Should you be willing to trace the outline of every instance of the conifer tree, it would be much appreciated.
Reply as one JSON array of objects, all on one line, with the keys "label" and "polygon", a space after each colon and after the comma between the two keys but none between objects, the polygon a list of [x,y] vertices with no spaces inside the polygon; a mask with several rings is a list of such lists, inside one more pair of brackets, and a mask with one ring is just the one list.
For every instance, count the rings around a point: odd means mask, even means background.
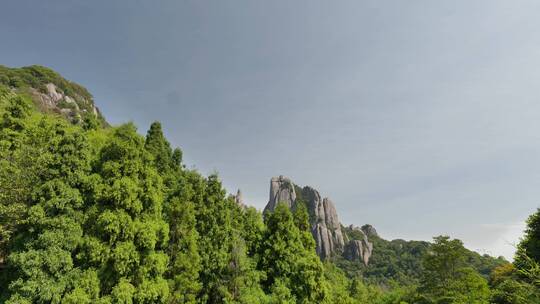
[{"label": "conifer tree", "polygon": [[85,249],[79,256],[89,266],[98,270],[101,286],[101,294],[107,301],[127,303],[166,303],[169,293],[168,284],[164,277],[168,262],[168,257],[164,251],[168,242],[169,228],[162,215],[162,202],[163,198],[161,178],[153,167],[152,158],[145,152],[143,139],[137,134],[134,125],[128,124],[116,129],[105,146],[101,150],[95,166],[94,182],[90,192],[90,198],[95,200],[95,205],[88,210],[85,244]]},{"label": "conifer tree", "polygon": [[311,250],[311,249],[315,250],[316,246],[315,241],[311,232],[311,226],[309,222],[309,215],[308,210],[304,202],[302,202],[297,204],[295,209],[293,213],[294,221],[300,232],[301,236],[302,243],[307,250]]},{"label": "conifer tree", "polygon": [[201,258],[201,271],[200,276],[203,287],[201,294],[202,301],[207,301],[211,303],[221,303],[223,298],[226,296],[223,291],[224,282],[223,281],[230,259],[230,250],[232,246],[233,229],[231,204],[226,200],[225,193],[217,176],[215,174],[208,177],[204,193],[203,201],[197,208],[197,230],[200,234],[199,243],[199,250]]},{"label": "conifer tree", "polygon": [[13,94],[6,88],[0,86],[0,106],[6,108],[0,118],[0,266],[3,266],[7,257],[10,239],[17,229],[19,221],[23,216],[29,202],[32,186],[36,185],[38,181],[36,174],[36,159],[38,155],[35,151],[37,147],[31,147],[26,139],[27,138],[26,121],[30,115],[30,109],[29,102]]},{"label": "conifer tree", "polygon": [[[48,142],[48,148],[42,151],[41,159],[44,163],[38,184],[34,185],[34,189],[25,218],[21,223],[21,228],[14,245],[14,249],[8,258],[15,271],[16,279],[10,284],[11,296],[7,303],[48,303],[70,302],[68,299],[76,300],[80,303],[87,303],[97,299],[99,290],[98,280],[95,271],[79,268],[74,259],[76,251],[80,248],[83,232],[83,215],[84,201],[79,189],[83,186],[90,168],[87,141],[78,129],[68,127],[65,123],[44,119],[41,123],[39,135],[47,137],[39,139]],[[29,133],[31,139],[38,131]]]},{"label": "conifer tree", "polygon": [[144,147],[154,159],[154,164],[158,172],[162,173],[171,171],[175,169],[178,164],[174,163],[178,161],[173,161],[173,152],[170,146],[170,143],[168,142],[163,134],[161,123],[156,121],[151,124],[150,128],[147,133]]},{"label": "conifer tree", "polygon": [[266,272],[266,277],[263,281],[263,285],[267,292],[275,292],[276,290],[283,294],[287,294],[286,290],[287,288],[298,303],[319,303],[324,300],[325,294],[325,290],[322,264],[316,254],[313,245],[309,248],[304,247],[302,234],[297,226],[293,217],[288,207],[284,204],[280,203],[273,212],[266,215],[265,222],[267,227],[261,247],[261,261],[258,268]]},{"label": "conifer tree", "polygon": [[261,273],[255,269],[255,261],[247,256],[246,252],[245,241],[240,237],[234,235],[231,243],[230,258],[228,265],[223,278],[224,286],[222,286],[223,302],[230,304],[234,303],[251,304],[266,303],[267,297],[260,286],[260,281]]},{"label": "conifer tree", "polygon": [[163,134],[160,122],[154,122],[148,130],[144,146],[151,156],[153,165],[164,181],[164,219],[169,223],[169,240],[167,248],[167,252],[170,262],[166,275],[169,282],[171,297],[170,295],[169,303],[196,303],[197,296],[201,289],[201,285],[198,280],[201,267],[200,256],[198,250],[198,240],[199,236],[196,230],[195,206],[201,203],[205,184],[199,174],[193,171],[183,171],[181,167],[182,153],[180,149],[171,150],[169,143]]},{"label": "conifer tree", "polygon": [[243,222],[242,226],[240,230],[241,236],[245,242],[246,252],[248,256],[257,260],[258,258],[256,256],[259,251],[259,247],[262,241],[265,226],[262,217],[261,213],[253,207],[247,207],[240,216]]},{"label": "conifer tree", "polygon": [[201,270],[201,261],[198,249],[199,235],[196,229],[196,219],[195,206],[201,204],[205,184],[203,179],[198,173],[191,171],[184,171],[179,183],[180,187],[175,195],[170,200],[165,207],[165,214],[170,226],[170,238],[167,251],[170,259],[170,266],[167,273],[171,289],[171,303],[196,303],[198,294],[201,289],[201,284],[199,281],[199,274]]}]

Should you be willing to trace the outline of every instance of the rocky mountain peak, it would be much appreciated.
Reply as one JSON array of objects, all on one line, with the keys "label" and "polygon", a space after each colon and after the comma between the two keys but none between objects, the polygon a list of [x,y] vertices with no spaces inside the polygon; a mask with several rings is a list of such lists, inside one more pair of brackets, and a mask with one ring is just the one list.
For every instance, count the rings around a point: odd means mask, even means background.
[{"label": "rocky mountain peak", "polygon": [[346,241],[347,237],[344,235],[337,211],[334,204],[330,198],[323,198],[317,190],[309,186],[306,186],[302,188],[294,184],[291,179],[283,176],[271,178],[270,185],[269,201],[265,208],[265,212],[274,210],[278,203],[284,203],[290,208],[294,210],[299,203],[305,204],[310,215],[311,232],[316,242],[316,249],[319,256],[324,259],[341,254],[347,249],[349,253],[344,257],[361,261],[367,264],[371,255],[372,245],[368,240],[366,235],[358,228],[363,236],[358,243],[356,239],[352,239],[346,246]]},{"label": "rocky mountain peak", "polygon": [[270,187],[269,202],[263,211],[273,211],[279,203],[285,203],[289,208],[293,208],[294,204],[296,201],[296,194],[294,185],[292,181],[288,178],[281,175],[278,177],[273,177],[270,182]]}]

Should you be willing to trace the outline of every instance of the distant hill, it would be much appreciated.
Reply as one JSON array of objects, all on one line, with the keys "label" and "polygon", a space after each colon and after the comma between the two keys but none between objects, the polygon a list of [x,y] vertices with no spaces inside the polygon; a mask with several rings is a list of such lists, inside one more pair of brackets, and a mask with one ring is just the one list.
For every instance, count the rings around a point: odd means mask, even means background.
[{"label": "distant hill", "polygon": [[[359,227],[353,225],[345,226],[341,223],[333,202],[328,198],[323,198],[317,190],[309,186],[300,187],[287,177],[280,176],[271,178],[269,202],[264,210],[272,211],[278,203],[284,203],[294,210],[298,204],[305,204],[310,215],[311,231],[317,245],[317,252],[323,260],[332,261],[351,277],[362,276],[373,283],[385,284],[394,281],[404,284],[417,283],[423,270],[422,260],[425,255],[429,254],[431,243],[424,241],[407,241],[400,239],[388,241],[379,236],[374,227],[370,225]],[[486,255],[481,255],[474,251],[466,250],[467,264],[476,270],[486,278],[496,266],[509,263],[502,257],[497,258]]]},{"label": "distant hill", "polygon": [[86,88],[74,82],[65,79],[61,75],[49,68],[37,65],[18,68],[11,68],[0,65],[0,84],[18,93],[30,96],[38,109],[43,112],[60,114],[74,123],[81,123],[85,120],[95,119],[100,125],[107,125],[106,121],[94,103],[93,97]]}]

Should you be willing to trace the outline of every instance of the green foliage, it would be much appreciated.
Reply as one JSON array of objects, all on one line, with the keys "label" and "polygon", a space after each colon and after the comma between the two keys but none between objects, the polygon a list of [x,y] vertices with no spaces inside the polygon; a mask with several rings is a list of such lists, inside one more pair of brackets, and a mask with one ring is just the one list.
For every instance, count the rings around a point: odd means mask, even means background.
[{"label": "green foliage", "polygon": [[424,258],[424,269],[419,290],[420,295],[418,300],[422,303],[488,303],[490,293],[486,280],[475,270],[466,266],[466,251],[461,241],[455,239],[453,240],[446,236],[434,237],[434,243],[429,252]]},{"label": "green foliage", "polygon": [[324,274],[328,292],[325,302],[326,303],[344,304],[355,303],[360,300],[366,300],[368,296],[368,292],[367,289],[360,280],[355,280],[351,282],[339,268],[332,264],[327,262],[324,266]]},{"label": "green foliage", "polygon": [[242,221],[241,237],[242,237],[246,244],[246,251],[249,257],[257,258],[257,253],[259,252],[259,248],[262,242],[263,235],[265,227],[262,217],[262,214],[252,207],[247,207],[244,211],[241,217]]},{"label": "green foliage", "polygon": [[[183,201],[175,197],[169,203],[167,212],[170,228],[170,239],[168,249],[169,256],[171,261],[168,271],[168,275],[172,292],[171,297],[171,301],[175,303],[196,303],[196,297],[202,287],[198,280],[201,268],[198,247],[198,241],[199,235],[195,228],[196,222],[194,204],[190,199]],[[194,195],[190,193],[184,195],[189,196]]]},{"label": "green foliage", "polygon": [[169,227],[162,217],[162,203],[163,199],[161,178],[151,165],[150,158],[144,149],[144,143],[133,126],[128,124],[120,127],[113,133],[108,144],[103,147],[96,165],[96,172],[100,177],[93,186],[91,195],[96,198],[96,212],[91,214],[89,223],[90,239],[96,239],[105,245],[107,254],[100,265],[94,265],[99,269],[103,290],[113,290],[123,283],[131,283],[137,290],[133,295],[140,303],[150,303],[165,302],[168,294],[168,285],[164,278],[168,258],[163,250],[166,246],[169,234]]},{"label": "green foliage", "polygon": [[0,239],[0,264],[6,259],[9,241],[18,228],[19,222],[23,217],[26,207],[26,201],[30,198],[32,187],[38,180],[37,174],[38,170],[35,162],[39,156],[27,137],[27,132],[23,132],[26,126],[26,120],[30,114],[30,106],[24,99],[11,93],[4,88],[0,86],[0,106],[3,110],[0,122]]},{"label": "green foliage", "polygon": [[45,84],[50,83],[54,84],[67,95],[72,96],[80,96],[88,100],[92,100],[92,96],[85,88],[80,85],[65,79],[60,75],[51,69],[41,66],[36,65],[19,68],[10,68],[0,65],[0,84],[10,87],[19,88],[29,87],[38,89],[45,93],[46,91]]},{"label": "green foliage", "polygon": [[490,284],[492,288],[490,303],[499,304],[531,304],[540,302],[540,289],[534,286],[534,285],[522,280],[518,270],[517,270],[513,264],[505,264],[494,269],[490,277]]},{"label": "green foliage", "polygon": [[310,224],[310,220],[308,210],[305,203],[297,203],[296,208],[293,212],[294,221],[298,229],[299,229],[303,246],[308,249],[315,248],[316,244],[313,237],[311,233]]},{"label": "green foliage", "polygon": [[161,125],[158,121],[151,124],[150,130],[148,130],[145,142],[145,148],[150,154],[153,158],[154,165],[160,173],[169,173],[174,170],[178,168],[179,162],[181,162],[181,159],[173,160],[173,153],[169,143],[165,138],[163,134]]},{"label": "green foliage", "polygon": [[528,218],[527,222],[527,226],[524,237],[518,246],[518,250],[515,258],[516,260],[516,264],[520,268],[524,268],[528,263],[525,259],[527,257],[540,264],[540,207],[535,213]]},{"label": "green foliage", "polygon": [[230,258],[228,249],[232,247],[232,220],[231,209],[227,207],[227,202],[225,194],[217,175],[211,175],[205,183],[205,190],[203,195],[202,202],[198,207],[197,212],[197,231],[205,231],[200,237],[199,246],[200,250],[202,267],[200,275],[203,286],[203,293],[202,297],[208,301],[216,302],[223,298],[223,292],[221,278],[226,272]]},{"label": "green foliage", "polygon": [[[85,296],[89,298],[95,297],[95,287],[89,290],[78,286],[80,277],[88,281],[90,273],[75,265],[72,253],[79,249],[82,239],[82,211],[84,207],[83,197],[80,191],[90,170],[88,151],[84,136],[79,130],[70,128],[67,124],[45,119],[40,121],[40,131],[30,128],[23,130],[26,134],[21,143],[23,145],[31,145],[36,142],[46,142],[48,147],[40,153],[40,171],[30,195],[24,198],[24,205],[28,208],[22,214],[17,222],[17,235],[10,244],[8,261],[13,270],[12,274],[16,279],[9,285],[11,296],[8,303],[21,301],[38,302],[59,302],[61,294],[76,292],[79,297]],[[91,281],[91,285],[96,286],[96,281]]]},{"label": "green foliage", "polygon": [[[261,261],[258,269],[266,272],[266,277],[263,281],[263,285],[267,292],[277,288],[282,294],[289,294],[284,292],[286,287],[298,303],[311,303],[321,301],[325,298],[326,293],[326,289],[324,285],[323,268],[321,263],[315,252],[314,243],[309,247],[304,247],[302,233],[296,225],[290,210],[286,205],[279,203],[273,213],[266,214],[265,223],[267,227],[261,248]],[[286,301],[292,301],[288,296]]]},{"label": "green foliage", "polygon": [[[375,249],[372,254],[368,267],[359,261],[349,261],[339,257],[334,262],[351,277],[358,276],[363,276],[369,283],[387,286],[397,283],[401,285],[414,285],[418,284],[422,276],[424,270],[423,257],[430,251],[431,243],[423,241],[407,241],[399,239],[388,241],[372,234],[369,239]],[[483,277],[487,279],[492,270],[497,266],[509,263],[502,257],[496,258],[486,255],[481,255],[475,252],[465,249],[464,254],[464,263],[478,271]],[[365,236],[361,232],[343,226],[342,230],[349,239],[361,240]]]}]

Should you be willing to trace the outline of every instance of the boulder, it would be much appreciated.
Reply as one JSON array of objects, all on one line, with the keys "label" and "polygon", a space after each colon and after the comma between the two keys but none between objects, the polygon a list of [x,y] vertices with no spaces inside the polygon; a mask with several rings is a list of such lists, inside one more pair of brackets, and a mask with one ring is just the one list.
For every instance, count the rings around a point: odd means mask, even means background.
[{"label": "boulder", "polygon": [[54,84],[50,83],[48,83],[47,85],[46,83],[47,95],[52,101],[55,104],[62,99],[63,99],[64,96],[56,91],[56,87]]}]

